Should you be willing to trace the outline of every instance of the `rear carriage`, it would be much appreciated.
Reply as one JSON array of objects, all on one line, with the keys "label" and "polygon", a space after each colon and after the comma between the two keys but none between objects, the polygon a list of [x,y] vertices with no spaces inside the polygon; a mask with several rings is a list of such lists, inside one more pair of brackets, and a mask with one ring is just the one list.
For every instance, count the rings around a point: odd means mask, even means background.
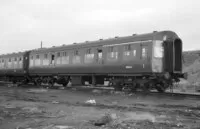
[{"label": "rear carriage", "polygon": [[65,87],[70,80],[74,84],[82,84],[86,82],[93,84],[103,84],[106,79],[117,89],[121,89],[126,86],[127,86],[133,89],[139,88],[148,89],[155,88],[159,90],[159,91],[163,91],[171,85],[172,85],[173,81],[178,81],[178,78],[183,76],[182,71],[182,42],[180,38],[173,32],[169,31],[164,31],[160,32],[155,32],[147,34],[138,35],[134,35],[126,37],[117,37],[110,39],[94,41],[62,46],[35,50],[31,51],[29,57],[29,75],[32,81],[33,81],[37,84],[44,83],[48,83],[52,85],[55,83],[63,84]]},{"label": "rear carriage", "polygon": [[24,57],[26,57],[26,55],[30,52],[20,52],[18,53],[14,53],[10,54],[0,55],[0,76],[1,80],[5,80],[12,81],[14,83],[18,82],[16,81],[21,81],[25,79],[28,73],[28,65],[27,67],[28,59]]},{"label": "rear carriage", "polygon": [[42,83],[50,84],[52,86],[56,83],[66,86],[70,80],[74,85],[81,85],[87,82],[94,85],[99,84],[103,85],[105,81],[119,90],[126,87],[136,90],[137,88],[141,88],[144,90],[155,88],[162,93],[167,88],[171,86],[174,81],[179,81],[178,77],[183,77],[182,68],[182,41],[177,35],[177,34],[171,31],[162,31],[160,32],[156,32],[145,34],[128,36],[126,37],[117,37],[110,39],[94,41],[68,45],[49,48],[43,48],[25,52],[15,53],[4,55],[0,55],[0,78],[15,82],[19,81],[24,83],[33,82],[38,85]]}]

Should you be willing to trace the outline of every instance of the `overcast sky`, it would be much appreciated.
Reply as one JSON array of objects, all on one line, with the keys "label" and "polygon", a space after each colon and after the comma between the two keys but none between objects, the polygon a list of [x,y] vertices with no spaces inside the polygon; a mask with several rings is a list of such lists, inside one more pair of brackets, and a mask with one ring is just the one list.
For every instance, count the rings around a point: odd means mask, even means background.
[{"label": "overcast sky", "polygon": [[151,32],[155,30],[159,31],[164,30],[171,30],[176,32],[183,41],[184,50],[200,49],[200,1],[196,0],[123,0],[0,0],[0,54],[22,51],[37,48],[39,48],[42,39],[44,47],[58,46],[64,44],[70,44],[74,42],[79,42],[97,40],[101,38],[104,39],[117,36],[127,36],[136,33],[138,34]]}]

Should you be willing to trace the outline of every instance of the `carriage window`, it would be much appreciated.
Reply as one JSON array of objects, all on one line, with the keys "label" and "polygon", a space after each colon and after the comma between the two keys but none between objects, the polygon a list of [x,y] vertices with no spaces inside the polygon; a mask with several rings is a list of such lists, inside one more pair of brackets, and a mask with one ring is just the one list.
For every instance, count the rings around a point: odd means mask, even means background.
[{"label": "carriage window", "polygon": [[45,65],[49,65],[48,54],[44,54],[44,58],[42,64]]},{"label": "carriage window", "polygon": [[164,52],[163,43],[162,41],[158,41],[154,42],[153,46],[154,44],[154,57],[158,58],[162,58],[164,56]]},{"label": "carriage window", "polygon": [[39,59],[39,55],[36,55],[36,59]]},{"label": "carriage window", "polygon": [[131,45],[129,44],[125,46],[124,47],[125,51],[124,49],[124,55],[126,56],[130,56],[131,54]]},{"label": "carriage window", "polygon": [[63,55],[64,57],[68,55],[67,52],[63,52]]},{"label": "carriage window", "polygon": [[92,53],[91,49],[87,49],[86,53],[85,54],[85,63],[89,63],[93,61],[94,55],[94,53]]},{"label": "carriage window", "polygon": [[142,58],[147,58],[147,48],[142,48]]},{"label": "carriage window", "polygon": [[57,52],[56,64],[61,64],[61,53],[59,52]]},{"label": "carriage window", "polygon": [[15,57],[14,60],[14,68],[15,68],[19,67],[17,65],[17,57]]},{"label": "carriage window", "polygon": [[36,55],[35,64],[36,66],[40,65],[40,58],[39,54]]},{"label": "carriage window", "polygon": [[51,59],[50,64],[54,64],[55,56],[54,54],[51,54]]},{"label": "carriage window", "polygon": [[30,60],[29,66],[32,67],[33,65],[33,55],[32,57],[31,55]]},{"label": "carriage window", "polygon": [[112,46],[108,48],[108,57],[106,57],[110,60],[114,60],[112,59],[116,60],[118,58],[118,54],[117,47]]},{"label": "carriage window", "polygon": [[72,59],[73,64],[80,63],[81,62],[80,59],[79,51],[77,50],[75,50],[74,52],[73,61]]},{"label": "carriage window", "polygon": [[78,56],[79,54],[78,50],[74,51],[74,56]]},{"label": "carriage window", "polygon": [[102,58],[102,50],[100,49],[98,49],[98,60],[101,60]]},{"label": "carriage window", "polygon": [[69,64],[69,56],[67,52],[62,52],[62,56],[61,63],[64,64]]},{"label": "carriage window", "polygon": [[57,57],[60,57],[60,52],[58,52],[57,55]]},{"label": "carriage window", "polygon": [[44,54],[44,59],[47,59],[48,58],[48,54]]},{"label": "carriage window", "polygon": [[133,50],[133,56],[136,56],[136,50]]},{"label": "carriage window", "polygon": [[17,66],[18,65],[14,66],[17,67],[22,68],[23,64],[22,61],[23,57],[19,57],[18,61],[19,59],[19,65]]},{"label": "carriage window", "polygon": [[12,59],[10,57],[8,60],[8,68],[11,68],[12,66],[12,62],[11,64]]},{"label": "carriage window", "polygon": [[110,47],[109,49],[110,57],[112,57],[113,59],[114,55],[114,47]]},{"label": "carriage window", "polygon": [[61,63],[64,64],[69,64],[69,56],[67,52],[62,52],[62,56]]}]

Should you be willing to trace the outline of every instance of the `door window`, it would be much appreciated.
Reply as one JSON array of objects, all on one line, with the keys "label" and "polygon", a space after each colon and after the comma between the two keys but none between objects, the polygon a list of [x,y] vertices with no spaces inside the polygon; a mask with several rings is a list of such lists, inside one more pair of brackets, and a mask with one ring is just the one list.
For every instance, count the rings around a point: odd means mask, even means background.
[{"label": "door window", "polygon": [[69,64],[69,57],[68,52],[62,52],[62,64]]},{"label": "door window", "polygon": [[117,60],[118,58],[118,50],[117,46],[112,46],[108,48],[108,51],[107,55],[108,53],[107,58],[109,60]]},{"label": "door window", "polygon": [[162,58],[164,56],[164,52],[163,43],[162,41],[155,41],[154,44],[154,57],[158,58]]},{"label": "door window", "polygon": [[33,65],[33,57],[32,54],[30,58],[30,62],[29,66],[32,67],[33,67],[34,63]]},{"label": "door window", "polygon": [[59,52],[57,52],[57,55],[56,64],[61,64],[61,53]]},{"label": "door window", "polygon": [[51,59],[50,64],[55,64],[55,55],[53,54],[51,54]]},{"label": "door window", "polygon": [[142,50],[142,59],[146,59],[147,57],[147,48],[143,47]]},{"label": "door window", "polygon": [[38,53],[36,56],[35,62],[35,66],[39,66],[40,64],[40,55]]},{"label": "door window", "polygon": [[102,58],[102,50],[100,49],[96,50],[98,51],[98,55],[97,56],[98,60],[101,60]]},{"label": "door window", "polygon": [[75,64],[81,63],[79,51],[77,50],[75,50],[74,53],[72,63]]},{"label": "door window", "polygon": [[48,56],[47,52],[45,55],[44,53],[43,65],[48,65],[49,63]]},{"label": "door window", "polygon": [[89,63],[93,62],[94,56],[94,52],[93,54],[92,49],[87,49],[85,54],[85,58],[84,59],[85,63]]}]

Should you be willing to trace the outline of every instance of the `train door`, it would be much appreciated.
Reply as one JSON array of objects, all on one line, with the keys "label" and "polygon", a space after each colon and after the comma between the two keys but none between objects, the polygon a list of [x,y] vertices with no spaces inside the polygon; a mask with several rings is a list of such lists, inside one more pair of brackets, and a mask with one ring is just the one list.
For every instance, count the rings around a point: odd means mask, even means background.
[{"label": "train door", "polygon": [[164,41],[163,46],[164,44],[164,61],[163,59],[164,71],[167,72],[173,72],[173,62],[174,64],[173,55],[173,42],[171,41]]},{"label": "train door", "polygon": [[141,46],[141,56],[140,54],[141,61],[141,65],[142,69],[140,70],[143,71],[148,72],[148,68],[150,67],[150,53],[149,44],[151,43],[142,43],[140,44]]},{"label": "train door", "polygon": [[103,52],[102,48],[98,48],[97,51],[97,63],[99,64],[103,64]]},{"label": "train door", "polygon": [[181,72],[182,70],[182,41],[179,39],[175,39],[173,44],[174,48],[174,53],[173,51],[174,55],[174,62],[173,60],[174,64],[174,72]]},{"label": "train door", "polygon": [[50,65],[53,65],[54,67],[55,63],[55,53],[50,53]]},{"label": "train door", "polygon": [[30,51],[24,53],[22,62],[23,64],[23,69],[26,75],[27,73],[28,75],[29,70],[28,72],[29,68],[29,59]]}]

